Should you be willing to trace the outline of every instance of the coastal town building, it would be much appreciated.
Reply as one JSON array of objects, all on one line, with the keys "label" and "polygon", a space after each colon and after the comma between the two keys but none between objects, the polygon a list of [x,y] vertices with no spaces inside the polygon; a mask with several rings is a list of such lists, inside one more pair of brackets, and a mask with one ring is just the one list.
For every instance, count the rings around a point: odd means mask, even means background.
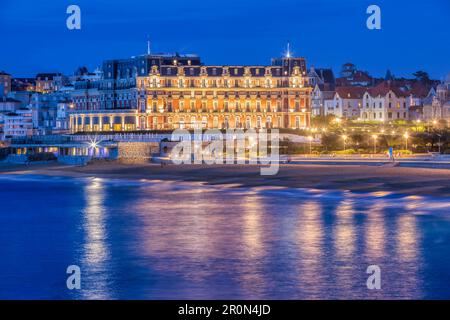
[{"label": "coastal town building", "polygon": [[335,90],[324,84],[316,84],[311,94],[311,110],[312,116],[323,116],[327,113],[324,111],[331,108],[333,99],[335,94]]},{"label": "coastal town building", "polygon": [[33,119],[32,110],[24,108],[23,109],[19,109],[14,112],[8,113],[4,115],[3,135],[5,139],[10,139],[16,137],[24,137],[33,135]]},{"label": "coastal town building", "polygon": [[390,81],[385,81],[374,87],[367,89],[363,96],[363,99],[360,118],[364,121],[375,121],[382,122],[398,120],[409,120],[409,111],[408,98],[410,94],[409,90],[399,83],[389,80]]},{"label": "coastal town building", "polygon": [[423,114],[424,120],[428,121],[443,120],[450,121],[450,72],[442,83],[437,86],[435,92],[432,92],[429,97],[425,102],[423,108]]},{"label": "coastal town building", "polygon": [[317,68],[311,67],[308,73],[309,81],[310,86],[313,87],[317,85],[319,85],[323,86],[323,89],[328,90],[333,90],[335,86],[335,79],[333,71],[331,68]]},{"label": "coastal town building", "polygon": [[362,87],[358,87],[337,87],[333,96],[331,105],[327,103],[327,107],[325,110],[325,115],[333,115],[340,118],[352,119],[356,119],[360,117],[360,111],[361,109],[363,96],[367,88]]},{"label": "coastal town building", "polygon": [[335,83],[337,87],[360,86],[367,87],[375,85],[378,80],[372,77],[365,71],[358,70],[354,64],[350,63],[345,63],[342,67],[339,78],[336,78]]},{"label": "coastal town building", "polygon": [[[46,94],[38,93],[33,94],[30,107],[33,115],[33,126],[35,134],[40,135],[52,134],[54,129],[63,129],[58,127],[57,123],[58,115],[58,107],[60,109],[68,110],[72,104],[69,94],[57,90],[57,92],[47,93]],[[59,116],[63,115],[67,116],[67,112],[59,112]],[[63,125],[64,121],[60,117],[59,124]]]},{"label": "coastal town building", "polygon": [[68,84],[68,79],[63,74],[59,73],[39,73],[41,74],[37,74],[35,82],[35,90],[36,92],[45,93],[53,92],[58,90],[62,87]]},{"label": "coastal town building", "polygon": [[0,112],[13,112],[20,107],[21,102],[20,101],[9,97],[3,96],[4,97],[0,97]]},{"label": "coastal town building", "polygon": [[35,91],[35,87],[36,79],[34,78],[16,78],[14,77],[11,82],[11,91],[15,92],[22,91],[28,91],[33,92]]},{"label": "coastal town building", "polygon": [[166,130],[180,128],[304,128],[310,125],[310,96],[312,89],[309,85],[305,58],[284,57],[272,60],[271,66],[206,66],[201,63],[199,57],[194,55],[145,55],[140,57],[124,60],[116,60],[106,61],[103,65],[104,80],[100,81],[98,89],[100,97],[100,105],[75,102],[74,110],[71,114],[70,124],[72,132],[156,130]]},{"label": "coastal town building", "polygon": [[11,75],[3,71],[0,71],[0,97],[5,96],[7,96],[11,90]]}]

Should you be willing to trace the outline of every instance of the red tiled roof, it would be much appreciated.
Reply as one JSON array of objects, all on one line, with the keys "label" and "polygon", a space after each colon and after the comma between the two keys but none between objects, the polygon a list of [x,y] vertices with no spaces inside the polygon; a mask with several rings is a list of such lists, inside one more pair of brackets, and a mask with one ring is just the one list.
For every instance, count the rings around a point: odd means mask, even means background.
[{"label": "red tiled roof", "polygon": [[366,90],[366,88],[365,87],[351,86],[347,86],[345,87],[338,87],[336,88],[336,92],[341,98],[346,99],[361,99]]},{"label": "red tiled roof", "polygon": [[401,97],[406,97],[410,95],[410,91],[405,87],[402,85],[404,85],[403,81],[383,81],[383,82],[374,87],[367,90],[371,96],[384,96],[390,91],[392,91],[396,96]]}]

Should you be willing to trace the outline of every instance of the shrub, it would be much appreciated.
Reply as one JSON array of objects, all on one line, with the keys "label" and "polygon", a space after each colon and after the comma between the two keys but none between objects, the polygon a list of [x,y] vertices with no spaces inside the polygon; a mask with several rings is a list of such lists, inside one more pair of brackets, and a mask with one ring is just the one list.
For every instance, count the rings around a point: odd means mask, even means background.
[{"label": "shrub", "polygon": [[412,155],[413,153],[412,151],[408,150],[395,150],[394,148],[394,154],[408,155]]},{"label": "shrub", "polygon": [[335,151],[334,153],[338,155],[351,155],[359,153],[356,150],[352,149],[346,149],[348,150],[343,150]]}]

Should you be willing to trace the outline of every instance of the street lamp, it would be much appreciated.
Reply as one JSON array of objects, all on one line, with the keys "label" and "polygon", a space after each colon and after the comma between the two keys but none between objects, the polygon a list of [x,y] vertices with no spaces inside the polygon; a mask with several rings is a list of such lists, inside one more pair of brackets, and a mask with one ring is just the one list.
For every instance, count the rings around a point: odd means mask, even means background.
[{"label": "street lamp", "polygon": [[310,156],[312,153],[312,143],[313,137],[312,136],[308,136],[310,151]]},{"label": "street lamp", "polygon": [[407,132],[404,134],[405,142],[405,150],[408,150],[408,141],[409,135]]},{"label": "street lamp", "polygon": [[438,140],[439,155],[441,152],[441,139],[442,135],[438,134],[437,134],[439,141]]},{"label": "street lamp", "polygon": [[376,135],[372,135],[372,137],[374,141],[374,154],[376,154],[376,144],[378,136]]},{"label": "street lamp", "polygon": [[346,149],[346,141],[348,137],[346,136],[348,135],[342,135],[342,137],[344,145],[344,152]]}]

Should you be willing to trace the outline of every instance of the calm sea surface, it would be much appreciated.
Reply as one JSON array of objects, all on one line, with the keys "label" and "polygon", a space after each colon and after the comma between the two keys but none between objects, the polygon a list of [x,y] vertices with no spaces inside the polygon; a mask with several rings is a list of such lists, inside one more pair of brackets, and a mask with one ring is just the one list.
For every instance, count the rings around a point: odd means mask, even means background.
[{"label": "calm sea surface", "polygon": [[[0,182],[0,299],[308,299],[359,298],[368,299],[391,298],[450,298],[450,199],[397,195],[388,193],[354,194],[346,192],[275,188],[238,188],[227,186],[205,186],[199,183],[188,183],[157,181],[118,181],[98,179],[77,179],[30,176],[1,176]],[[66,286],[66,267],[78,264],[82,273],[82,290],[69,291]],[[366,267],[377,264],[381,268],[382,290],[368,290],[366,286]]]}]

